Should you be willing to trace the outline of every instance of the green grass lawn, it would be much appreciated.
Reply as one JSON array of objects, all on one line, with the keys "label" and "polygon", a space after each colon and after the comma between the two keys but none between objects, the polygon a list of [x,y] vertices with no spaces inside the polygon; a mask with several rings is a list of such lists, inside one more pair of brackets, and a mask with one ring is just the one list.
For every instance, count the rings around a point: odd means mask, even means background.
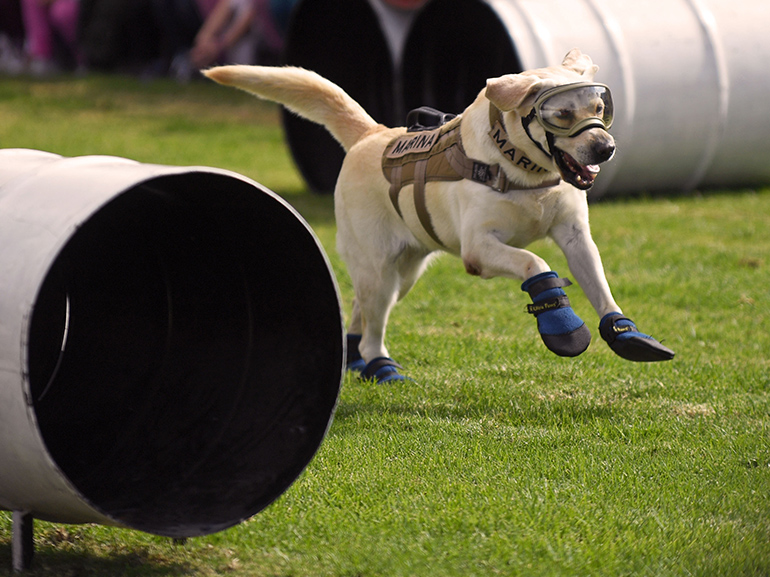
[{"label": "green grass lawn", "polygon": [[[36,523],[36,556],[32,576],[124,575],[135,576],[207,575],[364,577],[509,575],[534,576],[704,576],[770,576],[770,188],[667,197],[606,200],[592,205],[592,227],[616,298],[628,316],[678,353],[669,363],[633,364],[614,355],[598,336],[598,320],[577,286],[567,289],[574,307],[592,329],[595,342],[577,359],[556,358],[543,347],[518,284],[502,279],[483,281],[466,275],[459,259],[440,258],[391,317],[388,348],[416,381],[380,386],[346,379],[334,422],[318,454],[295,484],[270,508],[232,529],[182,544],[134,531],[104,527]],[[348,311],[352,289],[335,248],[332,198],[308,193],[285,148],[276,108],[239,93],[208,84],[143,83],[127,78],[94,77],[40,82],[0,78],[0,146],[42,149],[64,155],[113,154],[146,162],[216,166],[241,172],[281,194],[307,218],[329,254]],[[0,512],[0,575],[11,575],[10,513]],[[543,240],[532,248],[565,276],[566,261],[554,244]]]}]

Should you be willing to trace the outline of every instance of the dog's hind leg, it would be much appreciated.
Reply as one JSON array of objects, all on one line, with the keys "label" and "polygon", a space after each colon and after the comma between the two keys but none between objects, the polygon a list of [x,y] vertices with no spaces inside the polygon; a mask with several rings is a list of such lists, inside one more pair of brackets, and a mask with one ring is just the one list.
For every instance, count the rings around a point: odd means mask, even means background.
[{"label": "dog's hind leg", "polygon": [[365,379],[373,379],[379,382],[405,379],[398,372],[399,365],[391,359],[384,342],[387,322],[391,311],[397,300],[399,288],[399,280],[395,270],[381,270],[363,275],[352,276],[356,295],[355,299],[360,312],[360,320],[362,331],[359,349],[364,365],[361,369],[361,376]]},{"label": "dog's hind leg", "polygon": [[[397,258],[398,282],[396,302],[405,297],[425,270],[429,261],[428,257],[429,253],[421,249],[416,249],[408,246]],[[348,350],[347,359],[347,369],[360,372],[368,365],[361,353],[361,342],[363,338],[363,318],[357,297],[353,301],[351,320],[348,326],[347,343]],[[375,355],[382,357],[388,355],[384,347],[378,344],[379,348]],[[371,314],[376,317],[377,313],[375,308]],[[384,342],[384,327],[381,335]],[[374,333],[375,326],[372,327]]]},{"label": "dog's hind leg", "polygon": [[[371,378],[380,383],[406,379],[398,371],[401,367],[391,359],[384,343],[388,319],[394,305],[407,294],[426,268],[428,251],[406,245],[395,258],[386,259],[376,271],[371,268],[364,269],[358,268],[351,273],[356,294],[353,313],[350,326],[351,332],[360,326],[361,336],[358,348],[362,361],[351,367],[360,370],[363,378]],[[348,338],[349,345],[355,345],[354,339]]]},{"label": "dog's hind leg", "polygon": [[346,364],[347,370],[359,372],[364,368],[366,364],[361,355],[359,348],[362,337],[362,322],[360,310],[357,299],[353,298],[351,319],[349,323],[346,338],[347,349]]},{"label": "dog's hind leg", "polygon": [[399,301],[405,297],[426,269],[433,255],[437,254],[422,248],[419,248],[407,245],[399,255],[398,260],[398,269],[400,282],[399,287],[398,299]]}]

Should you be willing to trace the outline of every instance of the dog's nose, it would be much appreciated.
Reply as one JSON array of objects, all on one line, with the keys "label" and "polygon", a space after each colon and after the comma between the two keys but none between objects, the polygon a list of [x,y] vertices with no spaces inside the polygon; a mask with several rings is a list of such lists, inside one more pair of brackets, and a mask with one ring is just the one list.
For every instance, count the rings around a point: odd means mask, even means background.
[{"label": "dog's nose", "polygon": [[615,149],[614,141],[601,139],[595,142],[593,146],[593,150],[597,163],[601,163],[607,161],[614,155]]}]

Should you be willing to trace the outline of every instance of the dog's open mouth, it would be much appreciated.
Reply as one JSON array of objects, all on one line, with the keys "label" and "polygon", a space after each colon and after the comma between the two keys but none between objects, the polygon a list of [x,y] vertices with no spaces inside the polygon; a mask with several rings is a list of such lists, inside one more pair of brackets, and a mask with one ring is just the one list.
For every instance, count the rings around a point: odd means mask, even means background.
[{"label": "dog's open mouth", "polygon": [[565,181],[582,190],[587,190],[593,185],[596,177],[600,171],[600,167],[594,164],[584,166],[579,163],[571,156],[556,147],[554,157],[556,163],[560,170],[562,177]]}]

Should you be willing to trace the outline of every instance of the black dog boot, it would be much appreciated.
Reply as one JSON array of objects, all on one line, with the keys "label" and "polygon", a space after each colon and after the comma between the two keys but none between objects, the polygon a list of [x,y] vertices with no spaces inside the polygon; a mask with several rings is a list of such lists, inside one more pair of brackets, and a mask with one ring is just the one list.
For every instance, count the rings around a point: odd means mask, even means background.
[{"label": "black dog boot", "polygon": [[522,291],[528,292],[533,300],[533,304],[527,306],[527,312],[534,315],[537,319],[538,330],[547,348],[559,356],[574,357],[585,351],[590,344],[591,336],[590,332],[583,321],[577,316],[571,307],[568,297],[562,288],[572,284],[567,278],[560,279],[555,271],[549,271],[532,277],[524,282],[521,287]]},{"label": "black dog boot", "polygon": [[413,380],[399,373],[399,369],[404,369],[398,363],[389,358],[381,357],[374,359],[369,363],[364,360],[360,354],[359,347],[362,337],[360,334],[352,334],[348,333],[346,337],[347,348],[346,367],[347,370],[359,374],[359,378],[363,380],[372,380],[379,384],[395,381]]},{"label": "black dog boot", "polygon": [[348,371],[361,372],[366,365],[359,351],[359,345],[363,336],[359,334],[352,334],[348,333],[346,337],[346,368]]},{"label": "black dog boot", "polygon": [[404,368],[392,359],[387,357],[379,357],[374,359],[364,366],[361,372],[360,378],[364,380],[373,380],[378,384],[389,383],[387,382],[413,380],[398,371]]},{"label": "black dog boot", "polygon": [[633,321],[632,321],[618,312],[606,314],[601,320],[599,328],[601,336],[609,345],[613,351],[624,359],[640,362],[649,362],[670,360],[674,357],[675,353],[650,336],[639,332]]}]

